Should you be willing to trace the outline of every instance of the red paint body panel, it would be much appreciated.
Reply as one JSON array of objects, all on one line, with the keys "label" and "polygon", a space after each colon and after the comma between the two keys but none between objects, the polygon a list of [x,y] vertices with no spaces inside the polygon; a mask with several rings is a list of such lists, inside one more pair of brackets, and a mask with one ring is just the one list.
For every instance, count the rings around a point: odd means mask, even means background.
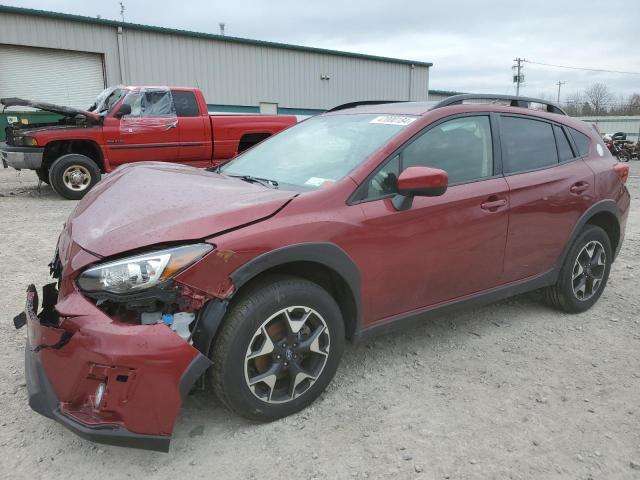
[{"label": "red paint body panel", "polygon": [[[105,315],[75,290],[59,298],[58,308],[66,314],[59,328],[45,327],[36,322],[29,323],[31,343],[35,346],[56,344],[64,330],[74,333],[63,349],[46,348],[39,351],[40,360],[60,402],[62,412],[75,418],[88,425],[119,425],[134,433],[143,434],[170,435],[176,418],[182,403],[178,386],[182,374],[199,352],[186,343],[165,325],[133,325],[120,322]],[[105,382],[108,386],[100,409],[93,408],[94,394],[100,382]],[[128,377],[126,383],[116,380],[117,375]]]},{"label": "red paint body panel", "polygon": [[[206,102],[201,91],[195,88],[170,87],[172,91],[188,91],[194,93],[200,114],[196,117],[171,117],[164,119],[156,117],[152,118],[153,126],[146,128],[143,121],[139,128],[131,129],[115,115],[121,103],[117,104],[102,120],[102,125],[75,128],[68,126],[62,128],[54,126],[30,129],[29,135],[36,139],[40,147],[45,147],[53,142],[80,140],[93,142],[99,149],[103,160],[102,168],[104,172],[110,172],[119,165],[143,161],[163,161],[181,163],[199,167],[210,167],[221,163],[237,155],[241,139],[244,135],[257,133],[272,135],[296,123],[296,117],[289,115],[209,115]],[[145,87],[126,87],[133,93]]]},{"label": "red paint body panel", "polygon": [[[158,239],[160,243],[203,239],[221,231],[259,220],[273,214],[295,196],[295,192],[280,190],[271,190],[236,179],[201,170],[175,164],[162,164],[152,163],[125,167],[115,172],[89,192],[78,206],[71,221],[74,241],[85,249],[101,256],[107,256],[148,246],[151,239]],[[138,202],[121,202],[133,190],[138,190],[145,199],[145,206],[142,210]],[[113,212],[113,205],[118,205],[117,211]]]},{"label": "red paint body panel", "polygon": [[[587,209],[594,203],[594,174],[584,161],[580,159],[553,167],[531,172],[512,175],[506,177],[510,192],[510,214],[509,231],[505,256],[505,281],[510,282],[532,276],[551,269],[554,265],[566,244],[572,231],[573,226]],[[581,182],[585,189],[578,193],[571,193],[571,186]]]},{"label": "red paint body panel", "polygon": [[[508,215],[507,206],[492,212],[481,209],[481,204],[491,197],[508,199],[508,187],[503,177],[490,180],[451,187],[440,197],[415,197],[411,208],[401,212],[395,210],[388,199],[361,204],[364,213],[362,227],[367,233],[366,237],[347,251],[356,261],[361,270],[363,281],[363,296],[367,299],[368,309],[363,322],[364,327],[397,314],[407,312],[496,286],[501,280],[503,255],[507,231]],[[393,285],[393,295],[389,295],[390,285]]]}]

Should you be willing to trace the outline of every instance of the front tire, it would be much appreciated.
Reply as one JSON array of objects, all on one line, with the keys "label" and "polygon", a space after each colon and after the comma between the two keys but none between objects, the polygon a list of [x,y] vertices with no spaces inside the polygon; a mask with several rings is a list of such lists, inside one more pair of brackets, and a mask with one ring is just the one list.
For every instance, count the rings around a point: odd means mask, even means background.
[{"label": "front tire", "polygon": [[67,199],[75,200],[80,199],[101,179],[101,173],[99,167],[92,159],[84,155],[78,154],[68,154],[60,157],[51,165],[49,172],[49,180],[52,187],[58,194]]},{"label": "front tire", "polygon": [[569,313],[581,313],[592,307],[600,297],[606,285],[610,271],[613,255],[611,243],[607,234],[602,228],[594,225],[587,225],[574,242],[569,251],[562,266],[557,283],[546,290],[547,301],[554,307]]},{"label": "front tire", "polygon": [[343,319],[339,307],[329,293],[317,284],[297,277],[275,276],[263,279],[246,289],[233,304],[214,342],[212,353],[213,366],[210,370],[210,377],[215,393],[225,406],[239,415],[252,420],[269,421],[290,415],[303,409],[311,403],[324,391],[336,372],[344,347],[345,336]]}]

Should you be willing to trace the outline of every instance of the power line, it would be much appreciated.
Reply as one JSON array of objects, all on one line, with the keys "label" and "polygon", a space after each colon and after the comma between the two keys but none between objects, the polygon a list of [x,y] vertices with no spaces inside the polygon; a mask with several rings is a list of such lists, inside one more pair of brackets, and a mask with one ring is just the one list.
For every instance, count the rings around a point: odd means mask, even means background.
[{"label": "power line", "polygon": [[523,61],[529,63],[533,64],[553,67],[558,68],[563,68],[567,69],[588,71],[610,73],[623,74],[636,75],[640,75],[640,72],[623,71],[602,69],[591,68],[570,66],[538,62],[523,59]]}]

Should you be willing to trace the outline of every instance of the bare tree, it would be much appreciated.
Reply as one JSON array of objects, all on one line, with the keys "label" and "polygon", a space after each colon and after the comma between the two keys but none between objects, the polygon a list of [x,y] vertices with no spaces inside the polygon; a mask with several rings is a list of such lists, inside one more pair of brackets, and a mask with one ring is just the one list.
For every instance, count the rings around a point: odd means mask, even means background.
[{"label": "bare tree", "polygon": [[590,103],[595,115],[600,115],[606,112],[607,103],[610,103],[613,97],[611,92],[605,84],[600,83],[596,83],[583,92]]}]

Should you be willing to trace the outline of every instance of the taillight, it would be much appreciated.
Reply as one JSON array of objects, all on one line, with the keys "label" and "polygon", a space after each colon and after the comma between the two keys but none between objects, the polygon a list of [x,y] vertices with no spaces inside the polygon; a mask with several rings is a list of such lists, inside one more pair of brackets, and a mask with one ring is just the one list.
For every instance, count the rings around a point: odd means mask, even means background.
[{"label": "taillight", "polygon": [[618,175],[623,183],[626,183],[627,180],[629,175],[629,165],[625,163],[618,163],[614,165],[614,170]]}]

